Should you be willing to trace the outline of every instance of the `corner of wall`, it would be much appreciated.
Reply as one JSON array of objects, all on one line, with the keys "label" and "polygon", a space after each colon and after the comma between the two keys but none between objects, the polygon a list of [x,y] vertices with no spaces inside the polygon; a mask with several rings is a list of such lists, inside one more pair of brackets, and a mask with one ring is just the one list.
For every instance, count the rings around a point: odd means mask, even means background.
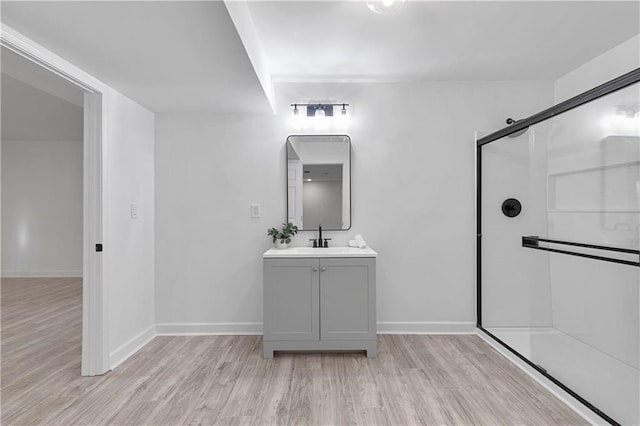
[{"label": "corner of wall", "polygon": [[153,339],[157,335],[155,323],[154,324],[136,335],[114,350],[109,353],[109,364],[111,369],[115,368],[141,349]]}]

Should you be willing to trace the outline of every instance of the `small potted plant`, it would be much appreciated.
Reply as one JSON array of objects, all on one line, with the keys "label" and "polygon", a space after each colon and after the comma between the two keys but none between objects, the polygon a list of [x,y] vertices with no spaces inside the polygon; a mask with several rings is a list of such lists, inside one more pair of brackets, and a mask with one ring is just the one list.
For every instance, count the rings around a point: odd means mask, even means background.
[{"label": "small potted plant", "polygon": [[290,242],[291,244],[291,239],[298,231],[298,227],[290,223],[283,223],[281,229],[273,228],[269,229],[267,234],[273,238],[273,242],[276,244],[276,248],[281,249],[285,249]]}]

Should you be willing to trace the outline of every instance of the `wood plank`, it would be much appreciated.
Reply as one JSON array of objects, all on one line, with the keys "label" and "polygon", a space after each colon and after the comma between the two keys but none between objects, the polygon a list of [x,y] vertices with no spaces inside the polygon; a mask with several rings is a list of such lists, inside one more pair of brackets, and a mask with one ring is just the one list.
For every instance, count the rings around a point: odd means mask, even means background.
[{"label": "wood plank", "polygon": [[261,336],[213,336],[157,337],[114,371],[100,377],[80,377],[82,282],[77,278],[2,279],[1,348],[2,353],[1,420],[3,425],[33,424],[54,425],[93,424],[169,424],[272,425],[276,424],[361,425],[415,424],[548,425],[587,424],[583,419],[476,336],[378,335],[378,359],[368,359],[361,353],[278,353],[273,360],[263,359]]}]

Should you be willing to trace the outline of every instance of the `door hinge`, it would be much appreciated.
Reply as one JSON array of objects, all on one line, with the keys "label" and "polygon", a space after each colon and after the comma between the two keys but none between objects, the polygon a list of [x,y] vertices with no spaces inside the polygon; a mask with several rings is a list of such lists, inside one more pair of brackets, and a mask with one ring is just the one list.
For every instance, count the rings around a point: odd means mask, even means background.
[{"label": "door hinge", "polygon": [[102,252],[103,250],[103,244],[99,243],[97,244],[96,245],[96,252]]}]

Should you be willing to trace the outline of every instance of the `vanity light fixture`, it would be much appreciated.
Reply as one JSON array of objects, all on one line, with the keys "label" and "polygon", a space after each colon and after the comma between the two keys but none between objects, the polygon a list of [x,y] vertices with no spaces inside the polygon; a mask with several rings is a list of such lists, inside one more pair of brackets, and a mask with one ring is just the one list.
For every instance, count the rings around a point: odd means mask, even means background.
[{"label": "vanity light fixture", "polygon": [[341,115],[346,117],[348,103],[325,104],[321,103],[313,104],[298,103],[290,105],[293,107],[293,112],[294,116],[299,116],[299,111],[298,107],[306,107],[307,112],[306,115],[308,117],[333,117],[334,113],[334,107],[341,107]]},{"label": "vanity light fixture", "polygon": [[397,12],[404,4],[407,0],[369,0],[366,4],[369,9],[375,13],[384,15],[389,14]]}]

